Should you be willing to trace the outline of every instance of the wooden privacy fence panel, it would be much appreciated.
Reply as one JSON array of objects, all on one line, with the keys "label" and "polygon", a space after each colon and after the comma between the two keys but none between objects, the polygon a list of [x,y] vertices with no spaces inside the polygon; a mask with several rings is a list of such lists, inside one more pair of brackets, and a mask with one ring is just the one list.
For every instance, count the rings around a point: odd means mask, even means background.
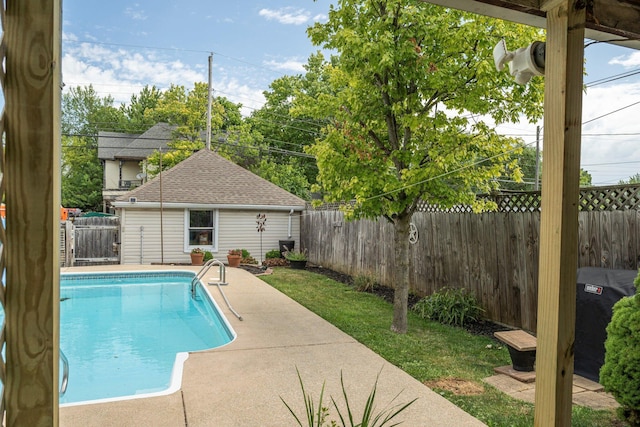
[{"label": "wooden privacy fence panel", "polygon": [[[513,209],[511,211],[474,214],[468,213],[420,212],[414,214],[412,222],[419,233],[418,241],[410,247],[410,284],[412,292],[422,296],[428,295],[446,286],[467,288],[477,296],[489,319],[509,325],[535,331],[537,318],[537,295],[540,215],[537,210]],[[302,246],[307,249],[311,262],[354,276],[361,275],[370,276],[383,285],[394,287],[394,262],[393,226],[383,219],[377,221],[363,220],[345,223],[343,213],[335,210],[309,211],[303,217],[301,234]],[[620,269],[637,269],[640,265],[640,211],[623,209],[611,211],[580,211],[579,216],[579,260],[577,267],[593,266]]]},{"label": "wooden privacy fence panel", "polygon": [[120,222],[118,217],[79,217],[74,220],[72,230],[74,246],[72,265],[91,265],[120,264],[119,251]]}]

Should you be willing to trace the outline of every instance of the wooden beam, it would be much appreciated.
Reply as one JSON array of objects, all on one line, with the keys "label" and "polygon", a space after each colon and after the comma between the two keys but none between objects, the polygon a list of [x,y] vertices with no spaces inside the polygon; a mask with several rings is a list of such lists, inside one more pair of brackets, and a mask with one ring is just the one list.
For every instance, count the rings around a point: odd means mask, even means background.
[{"label": "wooden beam", "polygon": [[[586,30],[585,34],[587,38],[640,50],[640,2],[636,0],[592,0],[585,3],[588,8],[586,18]],[[421,0],[449,8],[453,8],[536,27],[544,28],[546,12],[564,0]]]},{"label": "wooden beam", "polygon": [[7,368],[4,394],[7,426],[58,426],[59,288],[60,129],[60,98],[61,92],[60,59],[61,7],[60,0],[40,1],[7,0],[4,39],[6,43],[5,121],[6,139],[5,143],[6,167],[4,178],[6,185],[6,283],[6,354]]},{"label": "wooden beam", "polygon": [[539,265],[538,313],[535,412],[535,426],[571,426],[572,389],[575,329],[575,303],[577,264],[579,179],[581,134],[585,16],[584,2],[580,0],[566,0],[547,12],[547,30],[544,117],[544,170],[542,187],[541,240]]}]

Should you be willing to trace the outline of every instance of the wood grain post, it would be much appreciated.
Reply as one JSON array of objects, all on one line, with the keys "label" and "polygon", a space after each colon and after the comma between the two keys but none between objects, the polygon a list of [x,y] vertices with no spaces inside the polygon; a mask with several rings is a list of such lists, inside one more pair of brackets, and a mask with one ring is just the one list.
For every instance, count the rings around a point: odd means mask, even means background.
[{"label": "wood grain post", "polygon": [[573,0],[553,1],[547,11],[547,30],[544,117],[544,170],[542,188],[541,231],[539,266],[538,313],[538,342],[536,371],[535,426],[570,426],[571,422],[573,367],[574,357],[576,273],[577,267],[579,178],[581,133],[585,15],[584,2]]},{"label": "wood grain post", "polygon": [[61,9],[60,0],[36,1],[7,0],[5,25],[6,59],[5,109],[6,149],[6,219],[7,225],[6,258],[7,272],[6,295],[6,355],[7,367],[5,394],[6,426],[58,426],[59,303],[60,177],[60,33]]}]

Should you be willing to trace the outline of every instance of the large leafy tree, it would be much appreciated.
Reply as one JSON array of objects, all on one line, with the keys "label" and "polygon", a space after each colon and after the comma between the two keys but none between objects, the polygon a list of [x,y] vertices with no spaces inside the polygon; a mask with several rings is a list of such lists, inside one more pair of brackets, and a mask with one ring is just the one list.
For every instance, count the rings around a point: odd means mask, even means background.
[{"label": "large leafy tree", "polygon": [[62,96],[62,106],[61,123],[62,137],[61,164],[62,168],[61,191],[62,204],[67,207],[76,207],[85,210],[101,210],[102,194],[102,167],[97,155],[97,136],[99,131],[116,131],[120,129],[125,121],[123,113],[113,106],[113,99],[109,97],[100,97],[95,91],[92,86],[72,88]]},{"label": "large leafy tree", "polygon": [[129,104],[124,104],[120,106],[120,110],[127,119],[121,131],[133,134],[142,133],[156,124],[153,112],[156,108],[161,98],[162,92],[154,86],[145,86],[139,93],[132,95]]},{"label": "large leafy tree", "polygon": [[264,105],[253,113],[247,120],[253,128],[262,134],[265,142],[270,149],[270,158],[272,162],[283,165],[285,169],[295,168],[296,170],[301,169],[307,181],[312,183],[316,181],[317,169],[314,159],[305,153],[305,148],[313,144],[320,133],[325,120],[302,115],[293,116],[291,110],[296,92],[303,91],[310,96],[329,91],[328,77],[324,71],[324,56],[319,52],[310,57],[305,67],[306,73],[298,75],[287,75],[274,80],[264,94],[266,101]]},{"label": "large leafy tree", "polygon": [[301,91],[297,97],[296,111],[316,118],[331,119],[325,135],[311,150],[317,157],[320,183],[329,201],[356,201],[347,213],[349,218],[382,216],[394,224],[396,286],[392,330],[401,334],[407,331],[407,305],[409,286],[409,225],[420,199],[444,206],[467,202],[478,209],[488,207],[474,195],[491,190],[496,178],[515,165],[510,152],[516,140],[501,136],[481,120],[482,115],[490,115],[495,123],[516,122],[523,114],[533,120],[541,118],[543,89],[539,78],[526,86],[516,86],[508,73],[496,73],[492,57],[493,46],[504,36],[509,46],[522,46],[541,36],[536,30],[432,5],[420,1],[400,0],[338,0],[338,7],[331,6],[327,23],[317,23],[308,30],[312,43],[337,52],[338,61],[325,65],[332,90],[314,97]]},{"label": "large leafy tree", "polygon": [[[183,86],[173,85],[161,94],[155,108],[145,112],[145,117],[150,117],[153,123],[163,122],[176,126],[168,145],[171,150],[164,153],[156,152],[148,158],[148,171],[150,176],[155,175],[162,165],[163,170],[169,169],[188,157],[196,151],[205,147],[207,125],[208,87],[205,83],[195,83],[193,90],[188,90]],[[223,97],[213,99],[212,103],[211,124],[212,131],[211,148],[222,155],[247,168],[256,167],[260,163],[261,143],[261,135],[253,130],[243,122],[240,112],[241,104],[235,104]]]}]

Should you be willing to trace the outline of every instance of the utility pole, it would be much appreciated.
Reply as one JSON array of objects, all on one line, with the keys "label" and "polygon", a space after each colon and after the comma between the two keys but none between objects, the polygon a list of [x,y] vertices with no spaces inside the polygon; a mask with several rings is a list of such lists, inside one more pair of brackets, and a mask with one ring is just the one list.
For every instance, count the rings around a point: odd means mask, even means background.
[{"label": "utility pole", "polygon": [[208,58],[208,99],[207,120],[206,143],[207,150],[211,150],[211,126],[212,104],[212,69],[213,53],[211,53]]},{"label": "utility pole", "polygon": [[539,125],[536,128],[536,155],[535,178],[535,185],[534,187],[535,191],[539,191],[539,173],[540,167],[539,169],[540,157],[540,133],[541,129]]}]

